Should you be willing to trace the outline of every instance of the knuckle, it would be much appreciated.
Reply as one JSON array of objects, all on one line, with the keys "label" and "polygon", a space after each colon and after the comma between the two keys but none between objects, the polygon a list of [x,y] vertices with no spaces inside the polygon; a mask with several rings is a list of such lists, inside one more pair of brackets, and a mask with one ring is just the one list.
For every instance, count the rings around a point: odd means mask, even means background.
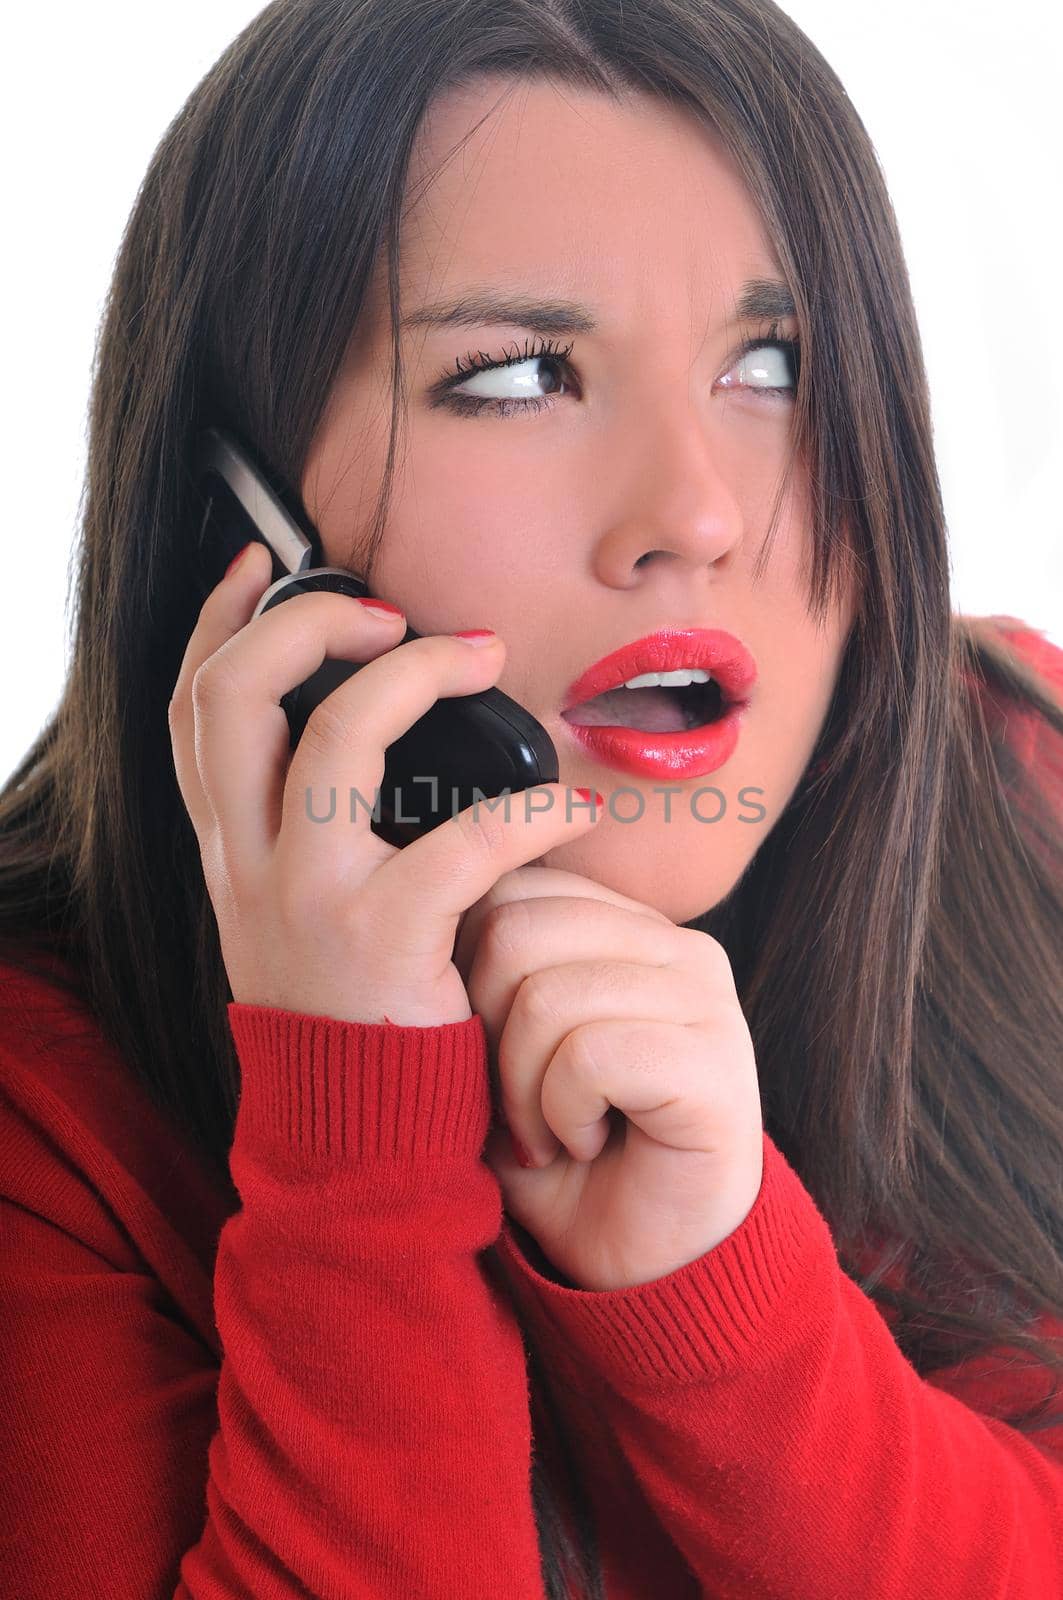
[{"label": "knuckle", "polygon": [[519,900],[495,905],[486,914],[482,925],[481,938],[485,940],[492,950],[504,956],[513,954],[526,947],[531,920],[531,915],[525,901]]},{"label": "knuckle", "polygon": [[212,655],[197,668],[192,680],[191,692],[192,702],[197,716],[210,713],[220,703],[231,698],[236,688],[236,676],[231,665],[220,651]]},{"label": "knuckle", "polygon": [[722,944],[712,938],[708,957],[710,969],[720,984],[729,993],[735,993],[735,985],[734,974],[730,958]]},{"label": "knuckle", "polygon": [[506,843],[508,831],[501,811],[490,809],[484,804],[475,804],[458,814],[456,820],[466,844],[472,848],[490,855],[498,854]]},{"label": "knuckle", "polygon": [[689,928],[677,928],[676,932],[677,938],[677,948],[690,957],[691,961],[699,964],[715,974],[731,974],[730,960],[722,944],[710,935],[701,930]]},{"label": "knuckle", "polygon": [[569,1069],[575,1073],[588,1078],[593,1078],[599,1069],[600,1054],[593,1025],[585,1024],[571,1031],[567,1036],[563,1045]]},{"label": "knuckle", "polygon": [[310,753],[320,755],[334,753],[337,746],[348,744],[351,740],[354,732],[350,717],[343,713],[330,694],[316,706],[308,719],[300,743],[305,742]]},{"label": "knuckle", "polygon": [[561,1019],[560,998],[555,980],[549,969],[529,975],[520,986],[514,1005],[519,1005],[526,1019],[533,1023],[538,1022],[554,1023]]}]

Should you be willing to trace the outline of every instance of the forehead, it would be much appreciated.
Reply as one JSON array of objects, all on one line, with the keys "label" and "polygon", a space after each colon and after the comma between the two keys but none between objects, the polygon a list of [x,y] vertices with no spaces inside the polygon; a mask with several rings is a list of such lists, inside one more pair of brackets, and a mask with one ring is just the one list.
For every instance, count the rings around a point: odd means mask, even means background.
[{"label": "forehead", "polygon": [[728,314],[745,279],[780,275],[773,250],[740,175],[715,135],[691,113],[634,90],[622,101],[547,80],[521,81],[486,75],[434,101],[422,124],[412,156],[401,233],[400,293],[404,314],[451,291],[491,287],[569,298],[601,307],[604,337],[611,317],[620,323],[674,315],[683,307],[702,320]]}]

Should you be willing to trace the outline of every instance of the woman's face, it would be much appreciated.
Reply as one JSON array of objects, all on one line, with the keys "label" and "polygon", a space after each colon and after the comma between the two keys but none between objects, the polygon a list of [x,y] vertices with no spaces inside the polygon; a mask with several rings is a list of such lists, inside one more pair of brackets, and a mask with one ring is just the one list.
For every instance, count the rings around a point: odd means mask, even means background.
[{"label": "woman's face", "polygon": [[[785,348],[773,343],[740,357],[743,340],[793,337],[794,318],[740,319],[737,306],[747,281],[782,278],[747,192],[722,148],[687,114],[637,94],[624,105],[565,87],[484,77],[438,101],[420,131],[401,238],[401,316],[489,291],[503,299],[576,302],[594,317],[595,330],[545,336],[519,319],[411,327],[403,333],[410,406],[384,538],[371,569],[371,592],[402,606],[419,635],[490,626],[506,644],[497,687],[526,706],[548,731],[558,752],[560,782],[599,789],[610,808],[590,832],[542,857],[542,864],[580,873],[685,923],[726,897],[795,791],[825,719],[854,612],[849,604],[818,629],[807,609],[806,565],[811,553],[804,468],[796,466],[765,571],[752,581],[792,430],[795,371]],[[663,776],[618,769],[584,747],[563,715],[569,686],[591,664],[642,636],[673,628],[726,629],[752,654],[757,672],[732,755],[709,773]],[[390,411],[390,333],[382,262],[348,361],[314,441],[301,487],[329,563],[365,573],[362,553],[383,471]],[[481,353],[491,361],[517,354],[518,363],[459,381],[444,405],[438,385]]]}]

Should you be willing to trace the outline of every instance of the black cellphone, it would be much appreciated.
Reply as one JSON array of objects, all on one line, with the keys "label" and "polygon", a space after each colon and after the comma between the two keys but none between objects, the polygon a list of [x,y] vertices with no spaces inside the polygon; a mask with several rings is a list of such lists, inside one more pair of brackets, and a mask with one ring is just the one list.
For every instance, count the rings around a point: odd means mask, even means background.
[{"label": "black cellphone", "polygon": [[[371,829],[390,843],[403,846],[481,800],[558,781],[558,757],[548,732],[526,708],[494,687],[472,695],[441,698],[386,750],[384,773],[377,792],[356,802],[372,814]],[[261,460],[229,431],[209,427],[198,434],[196,479],[204,504],[199,548],[226,560],[253,538],[265,543],[273,555],[275,580],[259,599],[253,617],[297,594],[325,590],[362,597],[370,592],[363,579],[343,569],[321,565],[320,538],[301,505]],[[314,707],[364,664],[327,657],[311,677],[282,697],[293,750]],[[336,817],[347,818],[347,797],[336,799]],[[421,637],[408,626],[401,643]]]}]

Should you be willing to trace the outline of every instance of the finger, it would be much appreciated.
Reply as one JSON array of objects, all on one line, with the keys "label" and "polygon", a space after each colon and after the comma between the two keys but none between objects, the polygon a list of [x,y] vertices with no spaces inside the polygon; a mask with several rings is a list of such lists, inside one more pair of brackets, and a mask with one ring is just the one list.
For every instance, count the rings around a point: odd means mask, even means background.
[{"label": "finger", "polygon": [[[601,1021],[657,1021],[685,1026],[704,1017],[704,1002],[688,974],[631,960],[575,961],[541,970],[520,984],[497,1048],[502,1112],[509,1127],[531,1155],[534,1165],[548,1165],[557,1153],[559,1139],[576,1160],[593,1159],[604,1142],[601,1124],[609,1109],[609,1101],[602,1099],[592,1073],[582,1072],[577,1116],[573,1101],[565,1103],[565,1121],[559,1124],[546,1105],[542,1091],[550,1064],[570,1035]],[[626,1047],[609,1081],[617,1083],[621,1069],[629,1076],[636,1072]]]},{"label": "finger", "polygon": [[593,1161],[609,1138],[609,1108],[615,1109],[647,1137],[669,1148],[713,1155],[714,1127],[724,1128],[726,1116],[714,1116],[710,1049],[706,1034],[694,1026],[657,1018],[617,1017],[586,1023],[566,1034],[551,1059],[541,1082],[541,1105],[548,1125],[576,1160]]},{"label": "finger", "polygon": [[406,628],[402,615],[384,617],[371,612],[355,598],[332,592],[313,592],[294,596],[254,618],[212,653],[193,676],[192,698],[196,714],[196,753],[203,790],[235,862],[252,865],[272,853],[281,824],[286,781],[290,762],[290,732],[280,699],[312,674],[327,656],[363,663],[394,647]]},{"label": "finger", "polygon": [[258,600],[270,581],[273,563],[265,546],[255,542],[206,598],[187,645],[168,709],[168,717],[176,776],[184,804],[201,839],[213,820],[196,759],[196,733],[192,686],[199,668],[250,620]]},{"label": "finger", "polygon": [[[355,871],[361,884],[369,870],[406,853],[372,833],[373,812],[384,773],[387,748],[408,731],[438,700],[481,692],[499,675],[504,659],[504,644],[500,639],[480,648],[448,635],[432,635],[396,644],[336,687],[312,712],[292,757],[283,796],[278,856],[300,871],[312,870],[320,881],[339,882]],[[313,816],[328,818],[334,802],[336,814],[323,823]]]},{"label": "finger", "polygon": [[463,975],[470,970],[484,925],[507,904],[565,897],[596,901],[636,913],[674,929],[676,925],[657,909],[620,893],[585,876],[564,870],[539,866],[515,869],[499,880],[464,916],[455,947],[455,964]]},{"label": "finger", "polygon": [[510,900],[495,906],[481,923],[480,936],[472,955],[466,985],[472,1007],[482,1016],[489,1049],[496,1052],[502,1027],[523,982],[543,970],[593,957],[603,961],[635,961],[650,969],[679,964],[681,948],[680,933],[668,919],[652,918],[597,898],[547,895]]},{"label": "finger", "polygon": [[589,809],[579,804],[578,796],[561,783],[551,783],[497,798],[497,804],[476,803],[405,847],[381,867],[367,886],[367,903],[375,899],[381,911],[416,900],[419,915],[405,926],[404,941],[410,954],[427,954],[446,946],[449,960],[460,918],[504,874],[587,832],[603,815],[601,806]]}]

